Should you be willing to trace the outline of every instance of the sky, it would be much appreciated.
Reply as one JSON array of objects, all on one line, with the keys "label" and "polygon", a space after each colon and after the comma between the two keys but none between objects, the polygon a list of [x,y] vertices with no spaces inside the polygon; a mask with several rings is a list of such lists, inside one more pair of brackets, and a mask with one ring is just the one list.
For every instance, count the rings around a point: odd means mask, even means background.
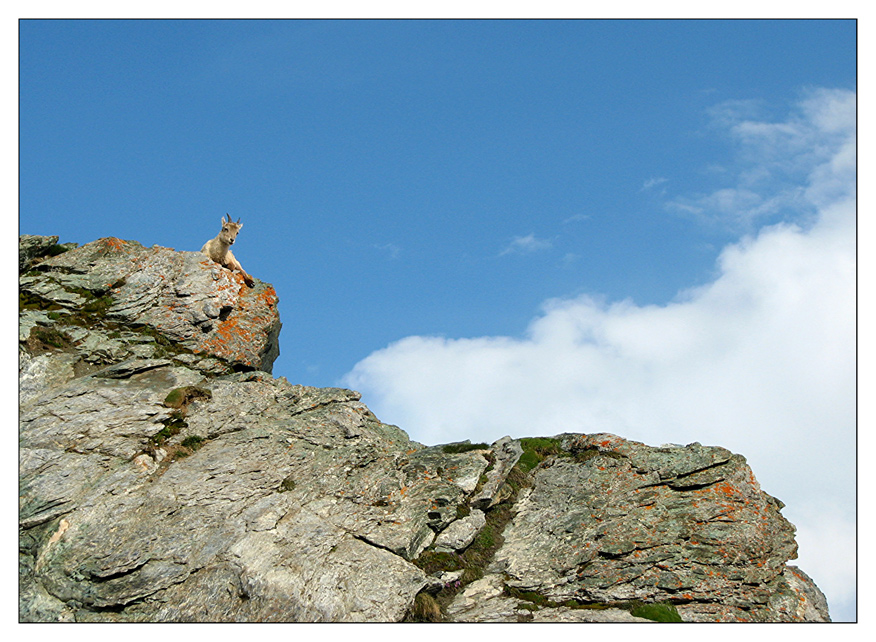
[{"label": "sky", "polygon": [[377,416],[425,444],[581,432],[610,432],[643,442],[720,445],[745,455],[764,489],[787,504],[782,513],[798,527],[799,564],[828,596],[834,621],[856,619],[856,520],[857,23],[848,20],[252,21],[24,21],[19,24],[19,233],[54,235],[80,245],[109,235],[194,252],[217,233],[225,212],[244,223],[234,253],[250,274],[276,287],[283,328],[273,373],[297,384],[354,387]]}]

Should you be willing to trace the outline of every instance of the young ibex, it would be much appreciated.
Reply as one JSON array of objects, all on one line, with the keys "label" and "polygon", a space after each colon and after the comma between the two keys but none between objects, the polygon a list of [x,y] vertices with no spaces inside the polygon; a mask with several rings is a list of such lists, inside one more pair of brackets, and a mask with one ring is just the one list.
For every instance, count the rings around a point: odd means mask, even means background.
[{"label": "young ibex", "polygon": [[227,220],[221,218],[222,229],[216,237],[204,244],[201,251],[214,261],[231,270],[238,270],[242,275],[246,284],[250,287],[255,286],[252,278],[235,258],[230,250],[230,246],[234,244],[236,236],[243,226],[239,219],[235,224],[226,212]]}]

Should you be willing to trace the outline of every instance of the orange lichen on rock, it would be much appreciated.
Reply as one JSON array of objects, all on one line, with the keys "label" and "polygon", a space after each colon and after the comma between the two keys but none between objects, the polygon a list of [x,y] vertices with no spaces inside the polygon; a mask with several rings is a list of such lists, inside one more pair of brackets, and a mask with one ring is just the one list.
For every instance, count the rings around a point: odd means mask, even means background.
[{"label": "orange lichen on rock", "polygon": [[127,241],[122,240],[115,237],[107,237],[98,240],[98,242],[103,244],[106,248],[118,251],[122,251],[127,243]]},{"label": "orange lichen on rock", "polygon": [[270,335],[270,329],[279,325],[279,316],[277,310],[278,297],[274,288],[268,284],[259,283],[253,290],[245,286],[242,275],[232,274],[233,285],[226,283],[217,283],[217,291],[237,286],[237,290],[233,306],[227,317],[215,320],[214,330],[197,343],[198,352],[207,352],[228,360],[256,368],[260,368],[263,355],[269,347],[268,342],[274,339]]}]

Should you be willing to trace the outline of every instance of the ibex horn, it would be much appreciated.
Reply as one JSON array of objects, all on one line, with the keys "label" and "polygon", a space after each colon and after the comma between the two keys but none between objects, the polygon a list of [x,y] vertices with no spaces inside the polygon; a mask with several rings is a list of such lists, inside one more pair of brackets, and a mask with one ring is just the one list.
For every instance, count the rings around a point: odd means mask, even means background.
[{"label": "ibex horn", "polygon": [[237,222],[239,225],[240,222],[240,218],[238,218]]}]

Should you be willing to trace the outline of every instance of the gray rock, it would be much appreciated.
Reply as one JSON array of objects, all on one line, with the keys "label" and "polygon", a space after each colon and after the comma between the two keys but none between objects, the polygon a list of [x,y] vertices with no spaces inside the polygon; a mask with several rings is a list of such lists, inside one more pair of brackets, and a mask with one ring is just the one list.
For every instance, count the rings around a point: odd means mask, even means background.
[{"label": "gray rock", "polygon": [[34,277],[21,277],[20,282],[20,290],[27,294],[39,297],[44,300],[50,300],[56,305],[72,311],[83,307],[87,300],[83,295],[70,290],[54,278],[45,276],[36,276]]},{"label": "gray rock", "polygon": [[[687,619],[782,621],[798,619],[800,613],[816,613],[816,608],[792,613],[769,602],[779,593],[787,593],[782,577],[788,560],[797,557],[792,525],[781,516],[779,502],[761,491],[744,459],[721,448],[706,448],[699,445],[655,449],[610,435],[567,436],[566,443],[573,456],[556,458],[535,469],[532,492],[518,502],[517,513],[504,533],[504,544],[497,552],[490,569],[506,574],[509,586],[537,592],[558,603],[567,600],[608,603],[635,600],[650,602],[677,601],[686,603]],[[715,606],[714,595],[721,595],[721,606]],[[806,599],[802,593],[794,591],[798,599]]]},{"label": "gray rock", "polygon": [[830,621],[828,606],[826,598],[809,576],[796,566],[788,565],[784,570],[782,576],[786,582],[789,590],[780,592],[771,599],[771,606],[773,610],[786,610],[789,614],[789,618],[793,621],[821,622]]},{"label": "gray rock", "polygon": [[451,587],[457,587],[461,585],[461,580],[464,574],[463,570],[457,571],[442,571],[430,576],[426,578],[426,584],[424,590],[435,595],[443,589]]},{"label": "gray rock", "polygon": [[519,442],[506,436],[494,443],[491,448],[494,458],[493,468],[486,473],[487,479],[477,496],[472,500],[471,505],[475,508],[484,510],[500,502],[502,498],[501,489],[510,471],[519,459],[523,452]]},{"label": "gray rock", "polygon": [[441,552],[450,552],[464,549],[469,546],[486,523],[485,513],[477,509],[472,509],[470,514],[453,522],[435,538],[435,550]]},{"label": "gray rock", "polygon": [[51,247],[58,243],[59,237],[53,236],[21,235],[19,238],[19,271],[23,272],[29,268],[33,263],[35,259],[45,255]]},{"label": "gray rock", "polygon": [[673,603],[686,621],[829,621],[826,600],[810,578],[787,562],[796,556],[793,527],[781,515],[782,503],[762,492],[742,456],[698,444],[653,448],[610,435],[562,435],[549,456],[529,451],[527,461],[544,460],[528,474],[518,464],[524,445],[506,436],[488,448],[425,447],[372,414],[355,391],[294,385],[268,372],[279,349],[276,295],[268,283],[246,288],[238,277],[197,254],[106,238],[57,254],[57,238],[21,239],[28,272],[21,276],[19,351],[19,617],[21,621],[246,621],[394,622],[418,617],[471,622],[543,622],[642,621],[628,613],[631,601]]},{"label": "gray rock", "polygon": [[626,610],[615,608],[572,608],[564,606],[539,606],[525,600],[509,596],[505,590],[505,584],[501,576],[496,574],[490,574],[471,583],[448,605],[447,612],[452,621],[461,622],[633,622],[647,623],[651,620],[634,617]]},{"label": "gray rock", "polygon": [[21,351],[19,355],[19,403],[21,407],[27,406],[33,400],[47,393],[54,388],[76,378],[75,366],[79,360],[78,355],[63,353],[45,354],[34,356],[25,351]]},{"label": "gray rock", "polygon": [[39,326],[49,326],[51,323],[48,313],[42,310],[24,310],[20,313],[19,320],[19,342],[25,342],[29,337],[33,328]]},{"label": "gray rock", "polygon": [[[88,317],[88,327],[93,332],[102,326],[117,332],[117,328],[145,328],[163,339],[164,347],[155,346],[155,356],[162,352],[181,352],[218,358],[230,364],[269,372],[279,352],[279,320],[276,291],[268,284],[258,282],[253,289],[245,286],[240,275],[222,268],[198,252],[181,252],[159,247],[145,248],[135,242],[104,238],[41,261],[38,274],[20,278],[20,286],[24,297],[34,301],[49,301],[66,312],[65,323],[83,322],[82,315]],[[126,358],[123,349],[125,341],[110,347],[103,341],[104,351],[98,356],[106,362]],[[147,356],[142,348],[136,356]]]},{"label": "gray rock", "polygon": [[[427,508],[397,485],[387,506],[372,506],[372,486],[392,471],[399,454],[381,432],[369,429],[376,421],[357,403],[307,404],[307,391],[295,391],[281,379],[239,383],[251,402],[241,407],[262,410],[259,423],[242,422],[235,430],[219,431],[195,452],[168,465],[151,465],[149,453],[136,454],[161,427],[158,418],[169,413],[161,404],[170,389],[202,379],[197,373],[152,362],[110,368],[85,378],[95,393],[86,392],[85,383],[60,388],[54,399],[66,399],[64,404],[41,401],[23,421],[23,507],[20,524],[24,530],[62,517],[68,527],[44,535],[35,557],[33,582],[60,602],[82,604],[92,620],[99,610],[125,608],[126,620],[226,619],[324,621],[392,621],[401,619],[425,581],[425,574],[405,559],[420,549],[419,533],[425,529]],[[214,588],[203,583],[220,576],[233,578],[234,589],[223,603],[224,615],[193,597],[210,595]],[[215,391],[212,398],[189,405],[186,418],[198,427],[197,418],[217,414],[214,404],[227,404]],[[332,423],[339,427],[316,444],[296,434]],[[345,421],[358,427],[358,443],[352,443],[339,426]],[[172,449],[193,432],[189,425],[167,442]],[[38,421],[65,406],[64,416],[55,422]],[[188,601],[180,605],[173,596],[186,595]],[[410,530],[410,523],[419,521],[424,527]],[[309,400],[328,397],[321,390]]]},{"label": "gray rock", "polygon": [[533,613],[532,622],[540,623],[549,622],[605,622],[628,623],[650,623],[650,620],[633,616],[626,610],[615,608],[574,609],[565,607],[539,609]]},{"label": "gray rock", "polygon": [[482,578],[468,584],[462,592],[453,599],[446,612],[450,620],[457,622],[519,622],[519,616],[524,615],[518,608],[522,601],[504,595],[505,589],[502,577],[496,574],[490,574]]}]

